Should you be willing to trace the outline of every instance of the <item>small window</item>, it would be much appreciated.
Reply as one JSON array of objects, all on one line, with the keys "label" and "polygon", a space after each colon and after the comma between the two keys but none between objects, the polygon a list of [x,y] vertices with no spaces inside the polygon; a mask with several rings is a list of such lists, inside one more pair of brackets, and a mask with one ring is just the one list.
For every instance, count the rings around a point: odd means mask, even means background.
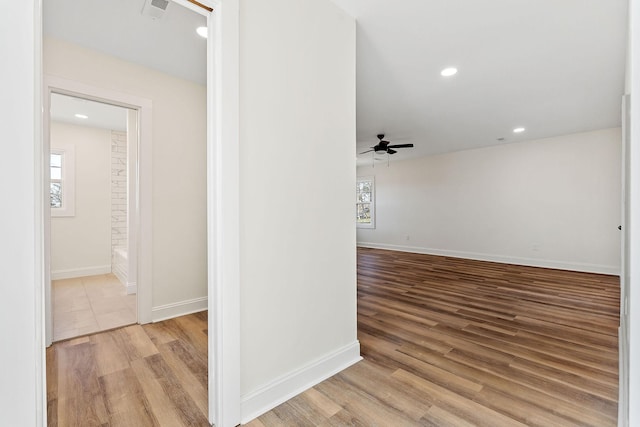
[{"label": "small window", "polygon": [[357,179],[356,190],[356,223],[358,228],[375,228],[375,190],[374,177],[360,177]]},{"label": "small window", "polygon": [[74,151],[72,145],[63,149],[51,149],[50,156],[50,199],[51,215],[56,217],[75,216],[75,199],[74,195],[75,191]]}]

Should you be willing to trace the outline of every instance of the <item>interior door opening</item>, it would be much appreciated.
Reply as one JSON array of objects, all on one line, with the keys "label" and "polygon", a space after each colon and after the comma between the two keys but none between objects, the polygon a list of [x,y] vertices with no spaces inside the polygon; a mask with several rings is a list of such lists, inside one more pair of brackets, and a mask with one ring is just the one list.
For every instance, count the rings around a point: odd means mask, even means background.
[{"label": "interior door opening", "polygon": [[[199,110],[206,114],[206,157],[206,190],[199,199],[206,200],[207,242],[207,285],[209,296],[209,354],[208,358],[209,422],[224,426],[238,424],[240,418],[239,365],[239,346],[238,339],[239,259],[236,251],[239,232],[238,223],[237,192],[239,172],[238,145],[238,33],[239,10],[237,0],[204,0],[197,2],[174,0],[169,3],[170,8],[184,7],[204,16],[209,36],[206,46],[206,104]],[[82,65],[62,58],[53,60],[47,54],[47,44],[69,44],[68,34],[51,38],[47,28],[52,14],[61,14],[62,27],[71,27],[72,22],[84,25],[79,50],[87,50],[85,35],[95,30],[108,42],[134,44],[138,38],[103,30],[99,19],[107,12],[117,10],[120,20],[107,29],[119,28],[126,23],[121,8],[134,6],[138,15],[143,1],[118,0],[115,4],[106,5],[102,2],[67,0],[55,0],[37,6],[37,18],[43,16],[44,32],[35,36],[42,39],[44,58],[37,71],[44,77],[43,96],[35,111],[48,111],[48,93],[81,94],[92,100],[117,100],[117,104],[138,110],[139,115],[138,186],[138,258],[137,286],[139,323],[148,323],[159,316],[155,309],[171,312],[171,303],[163,307],[152,307],[151,284],[154,280],[152,257],[154,250],[152,235],[152,162],[153,158],[151,136],[155,129],[152,123],[152,97],[144,98],[147,92],[100,82],[100,77],[110,72],[99,66],[88,75]],[[50,222],[48,205],[38,215],[43,229],[42,236],[47,235]],[[176,36],[163,41],[153,36],[151,45],[164,47],[176,44]],[[49,186],[49,181],[43,179],[48,170],[38,168],[42,174],[38,180]],[[51,330],[45,329],[45,344],[51,344]],[[43,165],[48,146],[36,158]],[[45,306],[51,297],[48,287],[44,286]],[[42,253],[43,276],[50,274]],[[159,34],[141,29],[138,25],[137,30],[140,34]],[[68,20],[83,14],[94,18]],[[51,72],[51,68],[66,69],[68,73]],[[168,61],[174,65],[184,61],[174,58]],[[39,389],[45,401],[47,391]],[[165,111],[164,121],[171,120]],[[48,135],[48,129],[43,129],[43,135]],[[146,23],[157,28],[162,25]],[[225,293],[220,287],[225,282]],[[177,43],[183,49],[186,44]],[[216,233],[223,228],[225,233]]]},{"label": "interior door opening", "polygon": [[46,318],[51,320],[52,341],[58,341],[123,326],[137,322],[137,272],[135,207],[137,198],[137,110],[75,96],[66,95],[53,92],[50,96],[50,106],[48,128],[49,156],[45,156],[45,169],[49,174],[49,201],[51,216],[49,226],[51,312]]}]

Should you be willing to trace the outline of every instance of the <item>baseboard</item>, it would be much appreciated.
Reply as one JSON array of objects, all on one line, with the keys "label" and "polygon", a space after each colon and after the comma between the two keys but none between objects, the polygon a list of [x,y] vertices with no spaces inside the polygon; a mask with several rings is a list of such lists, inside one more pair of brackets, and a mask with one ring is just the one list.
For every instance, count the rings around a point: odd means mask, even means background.
[{"label": "baseboard", "polygon": [[629,427],[629,380],[628,359],[629,351],[627,343],[628,339],[625,327],[622,326],[618,328],[619,340],[619,375],[618,398],[618,427]]},{"label": "baseboard", "polygon": [[51,271],[51,279],[54,280],[68,279],[73,278],[91,276],[111,273],[111,264],[108,265],[87,267],[71,269]]},{"label": "baseboard", "polygon": [[152,309],[152,322],[156,322],[194,313],[206,310],[208,309],[208,301],[207,296],[165,305],[154,307]]},{"label": "baseboard", "polygon": [[355,342],[316,360],[309,364],[274,380],[257,390],[241,397],[241,423],[245,424],[279,405],[361,360],[359,341]]},{"label": "baseboard", "polygon": [[620,275],[620,267],[594,264],[565,262],[559,261],[518,257],[479,253],[428,248],[376,243],[366,242],[357,242],[358,247],[381,249],[405,252],[426,254],[451,257],[518,265],[574,271],[592,273],[611,275]]},{"label": "baseboard", "polygon": [[126,294],[129,295],[136,294],[137,292],[137,282],[127,282],[127,284],[125,286],[126,290]]}]

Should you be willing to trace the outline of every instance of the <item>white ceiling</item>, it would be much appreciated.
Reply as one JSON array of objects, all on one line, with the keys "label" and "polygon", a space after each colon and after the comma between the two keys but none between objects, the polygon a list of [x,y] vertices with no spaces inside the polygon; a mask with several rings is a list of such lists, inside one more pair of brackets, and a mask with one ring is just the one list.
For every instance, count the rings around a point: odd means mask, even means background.
[{"label": "white ceiling", "polygon": [[[178,77],[204,85],[206,81],[206,40],[196,34],[195,28],[207,25],[205,16],[171,2],[161,18],[155,19],[141,13],[146,0],[48,0],[43,3],[43,24],[45,36],[57,38],[89,48]],[[93,127],[124,131],[126,127],[126,109],[97,102],[53,94],[50,108],[52,120]],[[87,114],[88,119],[77,119],[75,113]]]},{"label": "white ceiling", "polygon": [[[620,126],[620,105],[624,82],[627,30],[627,0],[396,0],[333,0],[357,19],[357,129],[358,153],[377,143],[375,135],[383,132],[392,143],[414,143],[416,148],[400,150],[391,159],[399,159]],[[66,40],[204,84],[205,62],[205,43],[193,30],[205,22],[204,17],[171,3],[164,16],[155,21],[140,14],[145,0],[47,0],[44,4],[44,34]],[[440,71],[447,66],[456,66],[460,72],[449,80],[440,76]],[[511,130],[520,125],[527,129],[517,136]],[[360,158],[359,163],[371,162],[369,154]]]},{"label": "white ceiling", "polygon": [[[400,0],[391,2],[379,0],[334,0],[357,19],[357,127],[358,153],[377,143],[375,135],[383,132],[391,142],[414,143],[417,147],[400,152],[391,158],[433,154],[619,126],[621,97],[623,93],[627,32],[627,0]],[[440,76],[440,71],[448,65],[460,69],[457,75],[447,79]],[[525,133],[516,135],[511,131],[518,126],[526,127]],[[366,157],[358,163],[372,161],[369,153]]]},{"label": "white ceiling", "polygon": [[146,0],[48,0],[43,2],[43,24],[45,36],[53,37],[106,53],[127,61],[135,63],[204,85],[206,81],[206,40],[196,34],[196,27],[207,25],[205,17],[171,1],[161,19],[154,19],[141,13]]},{"label": "white ceiling", "polygon": [[[50,108],[51,116],[51,120],[61,122],[84,126],[94,127],[111,130],[126,131],[127,113],[128,109],[94,101],[53,93],[51,96],[51,103]],[[75,114],[81,114],[87,116],[87,118],[78,118]]]}]

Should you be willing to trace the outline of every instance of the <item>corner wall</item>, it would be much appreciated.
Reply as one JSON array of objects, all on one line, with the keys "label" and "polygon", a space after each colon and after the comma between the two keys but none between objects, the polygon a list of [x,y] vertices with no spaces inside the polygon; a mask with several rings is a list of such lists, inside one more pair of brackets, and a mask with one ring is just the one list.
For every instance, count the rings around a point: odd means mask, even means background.
[{"label": "corner wall", "polygon": [[0,419],[3,425],[16,426],[41,426],[46,418],[46,406],[43,377],[44,357],[44,338],[36,329],[44,330],[41,313],[43,309],[42,266],[36,261],[42,258],[42,241],[38,237],[41,231],[36,222],[36,210],[42,208],[40,196],[43,187],[35,178],[41,157],[36,150],[36,141],[40,141],[41,121],[36,109],[40,88],[36,70],[39,63],[39,16],[35,1],[4,2],[0,3],[0,58],[11,58],[11,66],[0,66],[0,79],[5,83],[0,100],[0,132],[3,152],[0,158],[0,194],[11,204],[3,208],[0,227],[0,332],[3,341],[0,357]]},{"label": "corner wall", "polygon": [[619,274],[620,258],[620,233],[617,228],[620,220],[621,131],[617,128],[445,154],[398,162],[358,168],[358,176],[374,175],[376,188],[376,229],[357,229],[358,245],[527,265],[611,274]]},{"label": "corner wall", "polygon": [[240,191],[241,350],[242,421],[246,422],[360,359],[356,333],[356,263],[353,209],[355,178],[355,22],[329,0],[241,0],[240,11]]}]

